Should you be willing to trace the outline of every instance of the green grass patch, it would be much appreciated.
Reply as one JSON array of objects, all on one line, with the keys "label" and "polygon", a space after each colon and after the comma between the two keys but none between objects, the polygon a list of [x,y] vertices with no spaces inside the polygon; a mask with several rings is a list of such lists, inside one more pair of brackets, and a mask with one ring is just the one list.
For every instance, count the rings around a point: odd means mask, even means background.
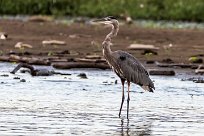
[{"label": "green grass patch", "polygon": [[0,14],[3,15],[7,14],[8,15],[15,15],[20,14],[33,15],[40,14],[47,15],[62,16],[66,15],[71,16],[84,16],[95,17],[106,16],[110,15],[117,16],[125,15],[130,16],[135,19],[142,19],[165,20],[176,20],[191,21],[204,22],[204,1],[202,0],[143,0],[86,0],[0,0]]}]

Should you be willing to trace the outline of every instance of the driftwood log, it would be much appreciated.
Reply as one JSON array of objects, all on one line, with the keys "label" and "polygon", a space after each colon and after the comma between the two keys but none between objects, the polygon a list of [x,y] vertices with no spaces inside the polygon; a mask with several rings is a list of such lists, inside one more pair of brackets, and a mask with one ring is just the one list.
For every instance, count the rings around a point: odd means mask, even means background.
[{"label": "driftwood log", "polygon": [[151,69],[153,70],[149,70],[149,74],[152,75],[161,75],[170,76],[174,76],[175,75],[175,71],[173,70],[165,70],[155,69]]},{"label": "driftwood log", "polygon": [[6,40],[8,38],[8,34],[4,32],[0,32],[0,39],[2,40]]},{"label": "driftwood log", "polygon": [[50,61],[47,59],[42,59],[34,57],[28,57],[15,55],[12,55],[8,56],[0,56],[0,61],[9,62],[18,62],[30,64],[39,65],[50,65]]},{"label": "driftwood log", "polygon": [[155,50],[153,51],[159,50],[159,47],[155,47],[154,45],[150,45],[140,44],[131,44],[128,48],[128,49],[135,50]]},{"label": "driftwood log", "polygon": [[106,63],[96,63],[82,62],[68,62],[66,63],[53,63],[52,66],[57,69],[64,69],[79,68],[91,68],[106,69],[110,69],[109,65]]},{"label": "driftwood log", "polygon": [[24,63],[20,63],[20,64],[16,66],[18,67],[15,67],[13,71],[10,72],[13,74],[14,74],[21,68],[27,68],[31,71],[28,72],[33,76],[49,76],[55,74],[53,72],[46,69],[35,69],[32,65]]},{"label": "driftwood log", "polygon": [[7,62],[9,62],[9,56],[0,56],[0,61]]},{"label": "driftwood log", "polygon": [[13,71],[9,72],[13,74],[14,74],[21,68],[27,68],[31,71],[28,72],[33,76],[50,76],[54,74],[67,75],[72,75],[70,74],[64,73],[52,71],[51,69],[51,71],[47,69],[35,69],[32,65],[24,63],[20,63],[20,64],[16,66],[18,67],[15,67]]},{"label": "driftwood log", "polygon": [[101,62],[105,63],[107,61],[104,59],[92,59],[80,58],[76,58],[73,60],[77,62],[81,62],[94,63],[103,63]]},{"label": "driftwood log", "polygon": [[195,64],[190,64],[176,63],[170,63],[172,64],[162,63],[156,62],[156,65],[159,67],[175,67],[188,68],[194,68],[199,66]]},{"label": "driftwood log", "polygon": [[198,74],[204,74],[204,65],[199,65],[199,66],[196,70],[195,68],[195,73]]},{"label": "driftwood log", "polygon": [[195,83],[204,83],[204,79],[201,77],[191,77],[193,78],[182,79],[182,81],[193,81]]}]

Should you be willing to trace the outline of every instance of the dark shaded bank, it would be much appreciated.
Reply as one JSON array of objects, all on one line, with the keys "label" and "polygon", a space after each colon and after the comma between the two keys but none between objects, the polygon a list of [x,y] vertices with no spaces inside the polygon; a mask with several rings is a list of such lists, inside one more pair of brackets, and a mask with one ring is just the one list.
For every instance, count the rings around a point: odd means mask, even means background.
[{"label": "dark shaded bank", "polygon": [[114,0],[111,1],[107,0],[86,0],[88,1],[82,0],[24,0],[16,0],[15,2],[12,0],[0,0],[0,15],[6,14],[15,15],[20,14],[24,14],[34,15],[38,14],[51,15],[59,16],[59,15],[82,16],[87,16],[94,17],[111,15],[124,17],[125,16],[130,16],[135,19],[139,19],[170,20],[174,20],[197,21],[204,21],[204,0],[176,0],[178,1],[172,0]]},{"label": "dark shaded bank", "polygon": [[[102,26],[96,26],[81,22],[67,24],[57,23],[54,21],[50,21],[38,22],[30,20],[26,21],[14,20],[8,20],[2,19],[0,21],[1,31],[2,31],[1,35],[7,35],[7,37],[1,36],[0,43],[0,61],[9,62],[21,63],[21,62],[33,65],[51,65],[55,68],[60,69],[79,68],[93,68],[108,69],[109,67],[102,56],[102,51],[101,42],[103,41],[104,37],[110,30],[110,28],[105,28]],[[149,68],[156,68],[157,72],[153,71],[153,74],[174,75],[174,73],[167,74],[169,72],[158,71],[157,69],[161,70],[170,68],[171,69],[177,68],[182,69],[189,69],[194,73],[203,73],[201,69],[197,69],[200,64],[203,64],[204,55],[203,53],[204,47],[203,45],[204,41],[203,37],[204,31],[198,30],[172,29],[174,30],[167,29],[163,29],[141,28],[135,25],[128,25],[121,22],[120,30],[117,37],[113,41],[112,50],[124,50],[135,56]],[[159,62],[161,63],[154,63]]]}]

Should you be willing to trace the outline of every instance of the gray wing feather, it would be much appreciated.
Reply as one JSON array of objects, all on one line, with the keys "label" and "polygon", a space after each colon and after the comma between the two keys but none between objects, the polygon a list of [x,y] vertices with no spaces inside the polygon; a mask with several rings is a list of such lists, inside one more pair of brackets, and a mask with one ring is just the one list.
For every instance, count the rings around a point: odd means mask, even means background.
[{"label": "gray wing feather", "polygon": [[[141,86],[146,86],[150,87],[154,89],[154,85],[150,78],[148,73],[144,67],[135,57],[128,53],[123,51],[116,51],[112,53],[112,55],[115,61],[115,65],[118,65],[116,66],[112,66],[117,70],[115,70],[117,74],[122,76],[127,80],[131,82],[135,83]],[[120,58],[122,57],[123,59]]]}]

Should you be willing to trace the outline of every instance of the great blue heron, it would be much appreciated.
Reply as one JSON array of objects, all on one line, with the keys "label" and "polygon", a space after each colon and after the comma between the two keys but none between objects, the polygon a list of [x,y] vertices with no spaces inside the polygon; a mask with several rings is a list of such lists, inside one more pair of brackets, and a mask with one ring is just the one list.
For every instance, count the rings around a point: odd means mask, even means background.
[{"label": "great blue heron", "polygon": [[111,39],[117,35],[119,28],[119,23],[117,19],[114,17],[111,16],[107,17],[100,19],[93,20],[93,22],[98,22],[110,25],[112,26],[112,30],[111,31],[105,38],[105,39],[102,44],[103,48],[103,53],[104,57],[110,66],[119,77],[120,77],[122,85],[122,100],[119,113],[119,118],[120,118],[123,105],[125,97],[124,94],[124,84],[126,80],[128,84],[128,89],[127,108],[127,120],[128,118],[129,109],[130,93],[130,84],[131,82],[136,84],[140,86],[145,90],[150,91],[148,92],[153,92],[153,89],[155,89],[153,82],[151,80],[147,71],[141,63],[132,55],[124,51],[119,50],[117,51],[112,51],[110,47],[111,44],[112,46]]}]

